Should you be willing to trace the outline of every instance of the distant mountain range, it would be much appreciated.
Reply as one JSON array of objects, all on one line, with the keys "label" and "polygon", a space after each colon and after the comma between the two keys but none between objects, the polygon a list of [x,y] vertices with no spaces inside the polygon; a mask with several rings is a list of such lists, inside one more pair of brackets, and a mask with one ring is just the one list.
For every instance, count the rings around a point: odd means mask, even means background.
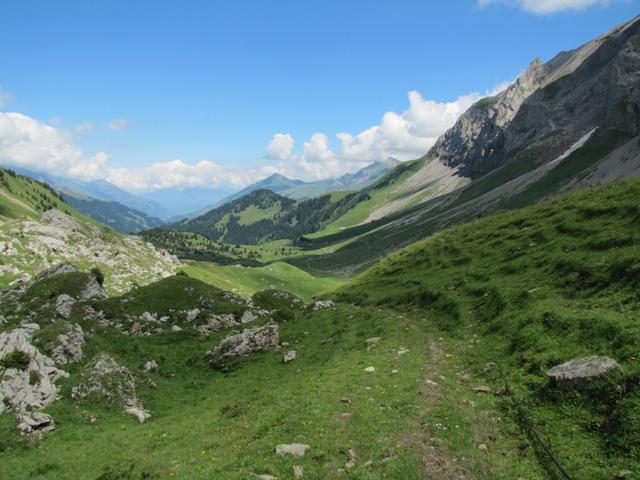
[{"label": "distant mountain range", "polygon": [[258,190],[268,190],[286,197],[298,200],[320,196],[330,192],[359,190],[370,185],[400,164],[399,160],[391,157],[384,161],[375,162],[354,173],[348,173],[336,178],[309,182],[305,182],[301,180],[291,179],[279,174],[274,174],[247,187],[195,213],[183,218],[195,218],[207,212]]}]

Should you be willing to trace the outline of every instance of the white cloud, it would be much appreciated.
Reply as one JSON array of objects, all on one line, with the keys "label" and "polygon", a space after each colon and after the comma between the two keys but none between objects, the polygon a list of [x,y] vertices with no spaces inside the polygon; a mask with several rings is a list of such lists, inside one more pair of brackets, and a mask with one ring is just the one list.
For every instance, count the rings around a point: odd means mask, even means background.
[{"label": "white cloud", "polygon": [[294,139],[290,134],[276,133],[266,149],[266,157],[270,159],[279,160],[284,161],[290,159],[294,145]]},{"label": "white cloud", "polygon": [[12,93],[8,91],[3,89],[0,86],[0,108],[4,108],[6,106],[12,101],[14,97]]},{"label": "white cloud", "polygon": [[270,171],[297,178],[308,180],[322,179],[355,171],[375,161],[380,161],[392,156],[402,160],[414,159],[424,155],[442,134],[453,125],[460,115],[483,96],[494,95],[508,87],[513,82],[504,82],[485,94],[475,93],[461,96],[450,102],[439,102],[423,98],[419,92],[413,91],[408,94],[409,107],[401,113],[387,112],[382,116],[380,123],[358,133],[339,132],[335,135],[339,143],[339,149],[332,150],[326,135],[322,133],[314,133],[309,140],[303,144],[303,154],[297,155],[293,152],[294,140],[291,135],[280,133],[274,135],[267,148],[266,157],[280,162],[268,167]]},{"label": "white cloud", "polygon": [[478,5],[482,7],[498,3],[505,4],[518,7],[529,12],[542,15],[554,13],[559,11],[574,10],[580,10],[597,5],[606,6],[610,4],[612,0],[478,0]]},{"label": "white cloud", "polygon": [[69,176],[87,180],[102,178],[106,173],[106,164],[109,158],[106,153],[100,152],[92,156],[85,155],[81,148],[72,143],[72,136],[65,132],[43,123],[28,116],[14,112],[0,112],[0,162],[8,164],[65,176]]},{"label": "white cloud", "polygon": [[131,122],[129,120],[125,119],[115,119],[106,126],[110,129],[116,131],[122,130],[131,126]]},{"label": "white cloud", "polygon": [[188,164],[179,159],[167,162],[156,163],[148,167],[137,169],[119,168],[110,170],[106,176],[107,180],[124,189],[137,191],[148,190],[155,190],[176,187],[200,187],[207,186],[228,185],[243,187],[264,177],[266,173],[252,169],[243,170],[222,165],[204,159],[194,164]]}]

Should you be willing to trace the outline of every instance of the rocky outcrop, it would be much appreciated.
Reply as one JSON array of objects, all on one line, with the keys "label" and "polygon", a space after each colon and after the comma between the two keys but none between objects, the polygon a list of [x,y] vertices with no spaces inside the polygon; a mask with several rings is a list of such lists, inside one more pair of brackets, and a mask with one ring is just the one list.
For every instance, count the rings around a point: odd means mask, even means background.
[{"label": "rocky outcrop", "polygon": [[80,272],[78,268],[70,264],[66,263],[62,263],[50,268],[46,269],[41,272],[36,276],[35,281],[39,281],[44,279],[51,278],[55,276],[67,273]]},{"label": "rocky outcrop", "polygon": [[211,315],[207,318],[206,323],[194,327],[195,330],[204,335],[209,335],[213,333],[217,332],[225,328],[230,328],[238,326],[242,324],[238,321],[237,321],[234,315],[230,314],[222,314],[218,315]]},{"label": "rocky outcrop", "polygon": [[253,355],[257,353],[269,351],[276,351],[279,347],[279,340],[278,325],[272,322],[264,326],[256,328],[244,330],[243,332],[229,336],[222,340],[219,344],[206,354],[206,356],[213,366],[219,366],[238,358]]},{"label": "rocky outcrop", "polygon": [[7,409],[12,409],[18,412],[23,412],[43,408],[55,401],[58,395],[58,390],[55,384],[59,379],[68,377],[67,373],[57,368],[53,360],[39,351],[32,343],[33,335],[40,327],[36,324],[27,324],[13,330],[0,334],[0,362],[4,365],[0,367],[0,413]]},{"label": "rocky outcrop", "polygon": [[81,400],[93,398],[121,405],[125,413],[143,422],[151,416],[143,407],[137,398],[136,391],[136,380],[132,373],[125,367],[116,362],[111,356],[103,353],[97,356],[82,376],[81,381],[73,387],[71,394],[72,399]]},{"label": "rocky outcrop", "polygon": [[547,371],[547,375],[556,385],[564,387],[582,387],[588,384],[592,380],[606,375],[620,369],[619,364],[614,360],[608,357],[602,356],[590,356],[575,359],[556,366]]},{"label": "rocky outcrop", "polygon": [[85,336],[80,324],[74,324],[69,326],[65,333],[58,334],[54,342],[47,343],[46,349],[57,364],[64,365],[81,361],[83,357],[83,348],[85,341]]},{"label": "rocky outcrop", "polygon": [[79,295],[79,300],[84,301],[95,299],[104,299],[108,297],[104,288],[97,280],[94,275],[90,275],[85,287]]},{"label": "rocky outcrop", "polygon": [[574,50],[561,53],[544,65],[537,58],[517,81],[495,96],[482,99],[461,116],[454,126],[441,137],[428,153],[428,159],[438,160],[448,166],[458,168],[462,175],[474,178],[485,174],[507,162],[530,155],[529,146],[536,146],[535,156],[530,161],[543,163],[550,161],[594,128],[613,128],[632,137],[640,133],[640,90],[637,85],[640,80],[640,22],[637,18]]},{"label": "rocky outcrop", "polygon": [[58,318],[68,319],[71,315],[73,307],[77,300],[66,294],[60,294],[56,300],[55,313]]}]

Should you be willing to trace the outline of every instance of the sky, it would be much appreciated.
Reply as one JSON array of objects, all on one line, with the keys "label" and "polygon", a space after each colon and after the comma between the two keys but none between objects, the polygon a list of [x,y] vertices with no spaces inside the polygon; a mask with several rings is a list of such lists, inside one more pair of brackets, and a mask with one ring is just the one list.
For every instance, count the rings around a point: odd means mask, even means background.
[{"label": "sky", "polygon": [[639,0],[449,0],[445,2],[420,0],[185,0],[181,1],[113,0],[25,0],[0,2],[0,162],[86,180],[106,179],[125,189],[136,192],[176,187],[243,186],[276,172],[305,181],[337,176],[391,156],[404,160],[420,157],[465,109],[480,98],[497,92],[522,73],[536,56],[549,61],[557,52],[577,47],[638,14]]}]

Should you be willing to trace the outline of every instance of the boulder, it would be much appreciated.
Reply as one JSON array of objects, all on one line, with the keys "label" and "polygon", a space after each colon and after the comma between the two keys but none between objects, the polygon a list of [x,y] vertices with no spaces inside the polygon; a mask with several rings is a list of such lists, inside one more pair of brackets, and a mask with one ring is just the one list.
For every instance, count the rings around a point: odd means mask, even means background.
[{"label": "boulder", "polygon": [[84,289],[80,293],[78,298],[82,301],[86,301],[94,299],[106,299],[107,295],[105,290],[102,285],[98,282],[94,275],[90,275]]},{"label": "boulder", "polygon": [[193,309],[187,312],[186,319],[187,322],[192,322],[197,318],[200,313],[200,309],[196,308]]},{"label": "boulder", "polygon": [[240,323],[243,324],[250,323],[256,320],[256,319],[260,317],[255,313],[250,310],[246,310],[242,315],[240,319]]},{"label": "boulder", "polygon": [[297,357],[297,352],[295,351],[288,351],[284,353],[283,359],[283,363],[288,363],[296,359]]},{"label": "boulder", "polygon": [[279,349],[279,343],[278,324],[271,322],[264,326],[245,330],[240,333],[226,337],[215,347],[206,354],[214,366],[221,365],[226,361],[242,357],[253,355],[260,352],[273,351]]},{"label": "boulder", "polygon": [[69,326],[66,332],[58,335],[55,341],[46,345],[46,348],[56,363],[60,365],[65,365],[68,363],[76,363],[83,359],[83,348],[85,341],[85,336],[80,324],[74,324]]},{"label": "boulder", "polygon": [[317,300],[313,302],[312,307],[313,310],[317,310],[329,308],[336,306],[334,301],[326,299],[324,300]]},{"label": "boulder", "polygon": [[286,454],[300,457],[304,456],[306,452],[310,447],[309,445],[296,443],[297,444],[282,444],[276,446],[276,454],[281,455],[286,455]]},{"label": "boulder", "polygon": [[181,332],[183,329],[177,325],[172,325],[171,330],[171,331],[175,333],[176,332]]},{"label": "boulder", "polygon": [[146,410],[144,410],[141,406],[137,405],[130,406],[125,406],[124,411],[127,415],[131,416],[138,420],[139,423],[143,423],[151,417],[150,413]]},{"label": "boulder", "polygon": [[37,411],[32,412],[25,412],[16,416],[17,427],[23,434],[36,433],[45,433],[55,429],[55,424],[51,416]]},{"label": "boulder", "polygon": [[68,319],[71,315],[72,310],[73,306],[76,302],[76,300],[70,296],[66,294],[60,294],[56,300],[55,313],[58,318]]},{"label": "boulder", "polygon": [[581,387],[586,385],[591,380],[603,376],[620,368],[619,364],[614,360],[605,356],[588,356],[574,359],[556,366],[547,371],[547,375],[556,385],[566,387]]},{"label": "boulder", "polygon": [[12,356],[17,356],[15,352],[20,352],[26,362],[8,367],[0,367],[0,413],[8,409],[13,409],[17,412],[43,408],[55,401],[58,395],[58,390],[55,383],[59,379],[68,377],[68,373],[56,368],[54,361],[39,351],[32,343],[33,334],[40,329],[37,324],[25,324],[18,328],[0,334],[0,360],[8,361]]},{"label": "boulder", "polygon": [[145,372],[150,372],[148,371],[154,370],[158,368],[158,365],[156,361],[154,360],[150,360],[145,363],[143,368]]}]

